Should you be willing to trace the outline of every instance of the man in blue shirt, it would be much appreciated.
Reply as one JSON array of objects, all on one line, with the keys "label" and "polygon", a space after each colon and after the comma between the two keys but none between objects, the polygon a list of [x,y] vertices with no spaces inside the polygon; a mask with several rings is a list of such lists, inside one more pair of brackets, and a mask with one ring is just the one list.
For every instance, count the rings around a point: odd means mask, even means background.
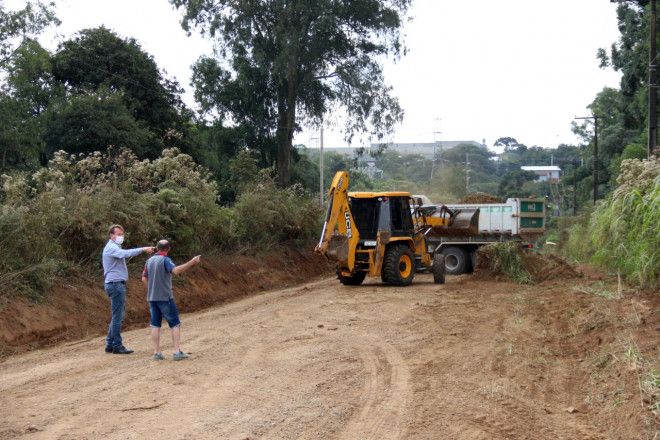
[{"label": "man in blue shirt", "polygon": [[153,360],[164,360],[160,347],[160,330],[163,318],[165,318],[171,330],[174,351],[172,358],[176,361],[190,357],[180,349],[180,322],[177,308],[174,299],[172,287],[172,274],[179,275],[200,262],[200,255],[177,267],[169,257],[170,243],[166,240],[160,240],[157,244],[158,253],[147,260],[142,276],[142,281],[147,289],[147,300],[149,304],[151,316],[152,340],[154,347]]},{"label": "man in blue shirt", "polygon": [[144,252],[151,254],[155,251],[154,247],[146,247],[123,250],[121,246],[124,240],[124,230],[122,226],[114,224],[109,229],[109,239],[103,251],[102,258],[105,282],[105,291],[111,302],[111,319],[106,340],[106,353],[123,354],[129,354],[134,351],[124,347],[120,333],[125,311],[126,283],[128,279],[128,272],[126,264],[126,258],[131,258]]}]

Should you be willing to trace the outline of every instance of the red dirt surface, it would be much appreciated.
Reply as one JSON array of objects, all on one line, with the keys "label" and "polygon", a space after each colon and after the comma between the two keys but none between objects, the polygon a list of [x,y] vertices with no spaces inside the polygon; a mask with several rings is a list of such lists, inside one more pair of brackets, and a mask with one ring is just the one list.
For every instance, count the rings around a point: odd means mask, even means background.
[{"label": "red dirt surface", "polygon": [[[125,332],[125,340],[137,352],[129,357],[104,354],[102,335],[6,358],[0,365],[0,407],[4,408],[0,439],[125,439],[130,438],[253,439],[474,439],[658,440],[660,414],[653,408],[660,398],[658,387],[648,383],[651,371],[660,369],[660,295],[623,289],[619,298],[616,280],[592,270],[581,278],[555,278],[532,286],[478,279],[470,276],[449,277],[444,285],[433,284],[431,275],[418,275],[410,287],[390,287],[371,279],[361,286],[341,286],[334,277],[296,287],[259,294],[259,288],[236,293],[254,295],[183,317],[183,346],[193,357],[184,362],[152,361],[146,321],[141,329]],[[213,281],[218,291],[226,286],[220,276]],[[198,286],[210,292],[214,285],[203,283]],[[165,338],[164,350],[169,356],[170,342]]]},{"label": "red dirt surface", "polygon": [[[103,290],[102,274],[100,270],[97,277],[79,276],[61,280],[46,294],[43,302],[35,303],[20,297],[0,297],[0,358],[4,355],[51,344],[105,333],[109,319],[109,301]],[[302,283],[321,275],[331,274],[331,268],[324,258],[310,252],[302,253],[294,249],[284,248],[257,256],[233,255],[203,259],[201,264],[183,276],[174,279],[174,290],[178,308],[183,312],[191,312],[259,292]],[[133,328],[145,325],[148,321],[149,314],[143,286],[139,280],[140,272],[144,258],[138,259],[130,268],[126,307],[125,328]]]}]

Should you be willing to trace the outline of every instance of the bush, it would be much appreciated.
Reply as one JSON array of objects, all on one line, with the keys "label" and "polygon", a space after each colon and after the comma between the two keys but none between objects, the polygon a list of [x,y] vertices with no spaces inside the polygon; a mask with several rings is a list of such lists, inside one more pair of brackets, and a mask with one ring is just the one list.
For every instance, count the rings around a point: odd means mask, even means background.
[{"label": "bush", "polygon": [[559,226],[560,236],[560,248],[563,254],[575,261],[590,262],[597,264],[613,272],[620,272],[628,282],[643,288],[657,288],[660,284],[660,255],[658,251],[660,245],[660,159],[647,160],[631,159],[622,161],[615,191],[605,199],[600,201],[592,212],[586,212],[573,219],[563,219]]},{"label": "bush", "polygon": [[609,269],[621,272],[629,281],[642,287],[655,288],[659,287],[660,271],[660,227],[660,159],[642,160],[632,159],[623,161],[617,182],[619,186],[610,197],[599,204],[594,212],[588,225],[590,240],[594,250],[592,261]]},{"label": "bush", "polygon": [[502,273],[506,275],[515,282],[521,284],[530,284],[532,281],[532,276],[524,265],[519,243],[513,242],[509,242],[495,243],[486,245],[479,248],[477,257],[478,269],[484,269],[496,273]]},{"label": "bush", "polygon": [[168,148],[155,160],[140,160],[127,149],[110,149],[104,154],[73,155],[58,151],[47,167],[32,173],[3,175],[0,190],[0,292],[21,292],[36,297],[43,293],[62,270],[78,265],[98,268],[101,252],[107,239],[106,231],[109,224],[120,223],[126,228],[128,246],[150,245],[160,238],[168,238],[173,244],[174,256],[186,257],[192,254],[249,247],[262,247],[281,242],[292,242],[300,245],[310,243],[320,231],[321,212],[318,206],[298,185],[281,190],[267,173],[262,173],[255,183],[247,184],[235,207],[223,207],[218,204],[218,189],[207,170],[197,165],[190,156]]},{"label": "bush", "polygon": [[260,248],[266,248],[276,243],[291,241],[297,244],[310,243],[317,237],[321,228],[322,212],[317,199],[306,194],[301,186],[297,184],[283,190],[277,187],[273,178],[267,170],[263,170],[256,181],[247,186],[244,192],[240,194],[234,208],[236,212],[238,225],[238,234],[241,242],[248,243]]}]

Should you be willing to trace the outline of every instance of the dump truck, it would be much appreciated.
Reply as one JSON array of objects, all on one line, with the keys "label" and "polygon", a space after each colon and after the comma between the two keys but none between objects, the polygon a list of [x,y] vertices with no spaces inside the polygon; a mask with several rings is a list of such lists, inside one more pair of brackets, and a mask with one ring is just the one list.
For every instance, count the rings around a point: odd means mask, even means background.
[{"label": "dump truck", "polygon": [[420,194],[413,197],[419,209],[436,210],[440,205],[454,211],[479,209],[478,226],[478,232],[471,231],[461,235],[460,230],[452,234],[430,234],[426,244],[436,252],[442,253],[445,257],[446,274],[457,275],[472,271],[476,264],[476,250],[481,246],[491,243],[510,241],[517,241],[524,247],[529,247],[541,235],[545,233],[546,209],[545,199],[535,198],[509,198],[503,203],[473,204],[457,204],[437,205],[430,203],[429,198]]},{"label": "dump truck", "polygon": [[468,208],[455,210],[445,207],[422,208],[415,204],[410,192],[348,192],[349,176],[348,172],[340,171],[334,177],[328,193],[328,206],[319,242],[315,250],[335,262],[339,283],[353,286],[362,284],[366,277],[380,277],[385,284],[406,286],[411,284],[417,271],[432,271],[435,283],[445,283],[445,256],[431,245],[428,237],[453,235],[460,236],[478,234],[479,209]]}]

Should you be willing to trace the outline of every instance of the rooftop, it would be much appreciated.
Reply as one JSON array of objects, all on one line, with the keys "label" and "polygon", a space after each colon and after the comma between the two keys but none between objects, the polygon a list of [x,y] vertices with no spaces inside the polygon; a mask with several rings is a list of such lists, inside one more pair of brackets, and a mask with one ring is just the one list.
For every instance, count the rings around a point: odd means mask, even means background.
[{"label": "rooftop", "polygon": [[561,169],[557,166],[521,166],[521,169],[527,171],[561,171]]}]

